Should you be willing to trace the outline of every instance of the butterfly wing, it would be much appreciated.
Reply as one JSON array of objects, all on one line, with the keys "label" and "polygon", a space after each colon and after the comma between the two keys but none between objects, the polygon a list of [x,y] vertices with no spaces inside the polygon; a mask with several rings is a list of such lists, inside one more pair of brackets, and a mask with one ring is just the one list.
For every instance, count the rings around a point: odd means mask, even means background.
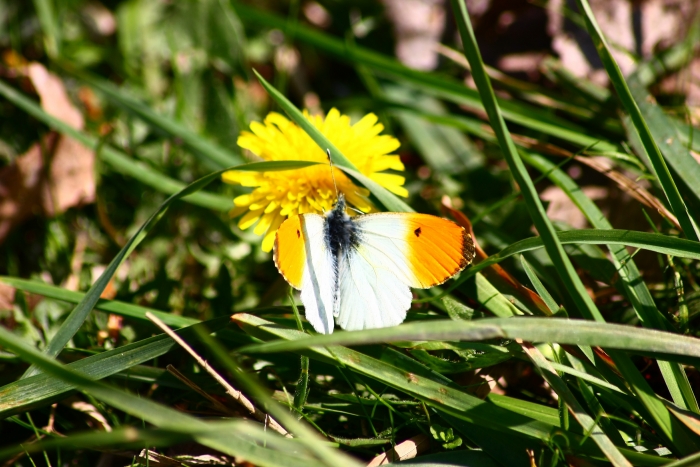
[{"label": "butterfly wing", "polygon": [[428,288],[442,283],[471,263],[474,256],[474,244],[464,229],[451,221],[430,215],[413,213],[381,213],[361,216],[354,219],[359,239],[358,245],[349,249],[340,260],[338,273],[339,299],[336,322],[345,330],[354,330],[392,326],[402,323],[412,298],[409,287],[418,288]]},{"label": "butterfly wing", "polygon": [[395,273],[387,261],[387,257],[383,255],[377,255],[365,243],[351,249],[339,261],[338,281],[337,322],[340,327],[346,330],[356,330],[394,326],[404,321],[406,314],[406,310],[410,307],[412,296],[409,288]]},{"label": "butterfly wing", "polygon": [[274,247],[274,259],[277,269],[291,286],[301,290],[301,300],[304,305],[306,318],[317,332],[325,334],[333,333],[333,307],[336,278],[336,269],[332,255],[324,237],[324,218],[316,214],[305,214],[285,220],[277,231]]},{"label": "butterfly wing", "polygon": [[383,255],[396,273],[406,284],[413,288],[429,288],[444,282],[470,264],[474,257],[474,245],[470,235],[460,226],[449,220],[432,215],[416,213],[380,213],[358,217],[356,223],[366,245],[374,255]]}]

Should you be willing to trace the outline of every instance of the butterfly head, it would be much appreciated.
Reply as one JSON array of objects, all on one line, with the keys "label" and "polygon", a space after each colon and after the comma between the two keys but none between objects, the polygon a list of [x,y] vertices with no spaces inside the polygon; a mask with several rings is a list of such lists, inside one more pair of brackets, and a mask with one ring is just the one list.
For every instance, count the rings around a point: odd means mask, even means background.
[{"label": "butterfly head", "polygon": [[341,192],[337,194],[337,200],[333,207],[332,211],[333,211],[344,214],[347,206],[344,194]]},{"label": "butterfly head", "polygon": [[[333,217],[338,220],[349,221],[350,219],[346,212],[347,205],[344,194],[338,190],[334,175],[334,169],[330,149],[327,149],[327,155],[329,162],[330,167],[330,171],[332,178],[336,194],[337,199],[335,204],[330,212],[326,213],[326,217],[329,218]],[[359,210],[358,213],[363,214]]]}]

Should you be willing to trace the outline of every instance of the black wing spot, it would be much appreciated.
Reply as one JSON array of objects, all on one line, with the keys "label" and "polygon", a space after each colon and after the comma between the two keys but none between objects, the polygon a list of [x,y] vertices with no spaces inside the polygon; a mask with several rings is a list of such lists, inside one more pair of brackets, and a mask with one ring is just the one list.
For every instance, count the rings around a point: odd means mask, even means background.
[{"label": "black wing spot", "polygon": [[297,228],[296,233],[298,238],[300,238],[300,230],[298,229]]},{"label": "black wing spot", "polygon": [[422,232],[421,229],[421,227],[418,227],[418,228],[414,230],[414,235],[415,233],[416,237],[419,237]]}]

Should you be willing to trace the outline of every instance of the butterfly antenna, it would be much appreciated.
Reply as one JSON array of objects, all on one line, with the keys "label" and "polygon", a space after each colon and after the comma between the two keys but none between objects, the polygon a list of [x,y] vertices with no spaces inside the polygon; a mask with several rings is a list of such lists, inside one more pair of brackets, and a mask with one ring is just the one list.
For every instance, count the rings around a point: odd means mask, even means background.
[{"label": "butterfly antenna", "polygon": [[339,195],[339,194],[334,174],[332,159],[330,149],[327,149],[327,156],[329,161],[331,174],[336,194],[336,199],[338,199]]}]

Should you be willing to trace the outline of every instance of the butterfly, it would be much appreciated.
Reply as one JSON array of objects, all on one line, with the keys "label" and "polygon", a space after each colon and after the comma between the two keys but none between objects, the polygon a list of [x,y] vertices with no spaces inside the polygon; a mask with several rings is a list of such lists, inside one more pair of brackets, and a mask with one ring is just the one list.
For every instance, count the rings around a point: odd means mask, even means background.
[{"label": "butterfly", "polygon": [[318,333],[328,334],[333,332],[335,321],[344,330],[358,330],[394,326],[403,322],[412,300],[411,288],[429,288],[444,282],[462,270],[473,261],[475,250],[471,235],[462,227],[449,220],[426,214],[402,212],[373,213],[351,217],[346,213],[346,202],[341,192],[333,209],[324,215],[309,213],[291,217],[284,221],[277,231],[274,246],[274,262],[279,272],[292,287],[301,290],[301,300],[304,305],[306,318]]}]

